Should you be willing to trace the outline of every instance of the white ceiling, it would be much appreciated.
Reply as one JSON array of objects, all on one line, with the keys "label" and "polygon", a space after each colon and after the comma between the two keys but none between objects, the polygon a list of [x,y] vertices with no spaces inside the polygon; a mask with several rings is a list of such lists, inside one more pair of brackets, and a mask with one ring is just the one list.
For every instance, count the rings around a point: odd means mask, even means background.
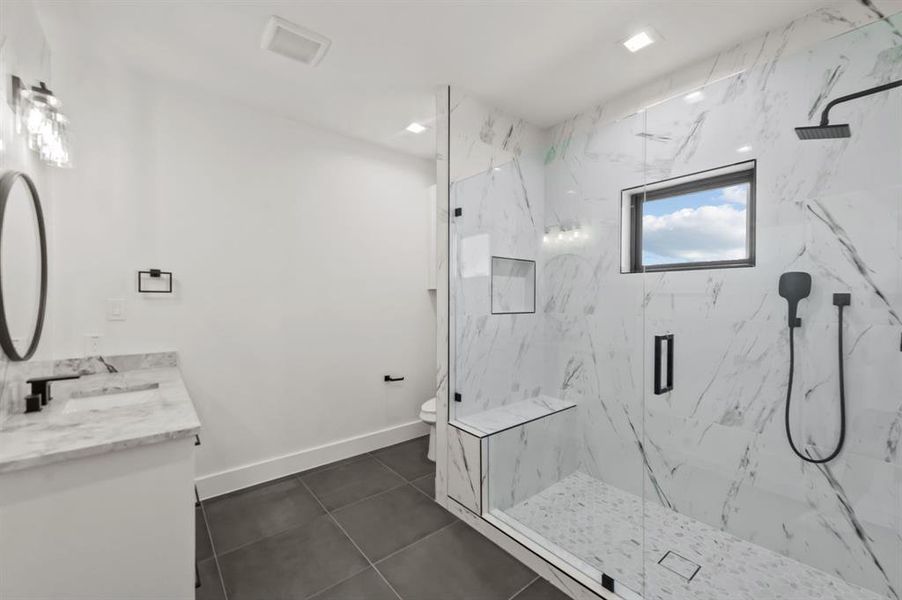
[{"label": "white ceiling", "polygon": [[[435,1],[371,0],[320,2],[312,1],[110,0],[66,2],[38,0],[40,15],[54,51],[83,51],[120,59],[137,67],[285,116],[426,158],[434,152],[433,129],[417,136],[403,130],[412,120],[430,124],[434,117],[433,86],[443,83],[462,86],[487,101],[543,127],[554,124],[583,109],[778,26],[836,0],[725,0]],[[322,63],[314,69],[259,49],[262,28],[270,15],[277,15],[327,36],[333,44]],[[636,54],[629,54],[619,42],[645,27],[652,27],[664,40]]]}]

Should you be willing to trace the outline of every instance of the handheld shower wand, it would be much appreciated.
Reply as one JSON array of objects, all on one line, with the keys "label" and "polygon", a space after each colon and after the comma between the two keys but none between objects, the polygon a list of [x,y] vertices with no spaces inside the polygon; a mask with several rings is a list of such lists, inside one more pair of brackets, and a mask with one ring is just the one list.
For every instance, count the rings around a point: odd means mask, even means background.
[{"label": "handheld shower wand", "polygon": [[801,319],[797,317],[797,310],[799,301],[809,296],[811,289],[811,284],[812,280],[810,274],[803,272],[788,272],[781,275],[779,282],[779,295],[787,300],[788,304],[788,322],[790,329],[801,326]]},{"label": "handheld shower wand", "polygon": [[790,413],[795,360],[794,337],[794,329],[801,326],[801,319],[797,316],[798,302],[809,296],[811,289],[811,275],[804,272],[788,272],[781,275],[779,282],[779,295],[788,301],[788,316],[790,355],[789,374],[785,412],[785,430],[790,447],[797,456],[808,463],[822,464],[833,460],[840,452],[844,444],[846,426],[844,380],[843,331],[843,307],[850,305],[850,293],[837,293],[833,295],[833,304],[838,307],[838,339],[840,406],[840,430],[839,439],[835,448],[826,458],[814,459],[801,453],[793,440],[790,424]]}]

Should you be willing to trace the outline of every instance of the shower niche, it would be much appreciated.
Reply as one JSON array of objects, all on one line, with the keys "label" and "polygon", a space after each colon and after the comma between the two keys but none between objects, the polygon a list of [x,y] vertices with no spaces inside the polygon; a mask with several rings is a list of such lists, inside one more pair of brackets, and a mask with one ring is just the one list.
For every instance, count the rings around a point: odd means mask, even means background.
[{"label": "shower niche", "polygon": [[536,307],[536,262],[532,260],[510,258],[493,256],[491,260],[491,311],[493,315],[510,314],[528,314],[535,313]]}]

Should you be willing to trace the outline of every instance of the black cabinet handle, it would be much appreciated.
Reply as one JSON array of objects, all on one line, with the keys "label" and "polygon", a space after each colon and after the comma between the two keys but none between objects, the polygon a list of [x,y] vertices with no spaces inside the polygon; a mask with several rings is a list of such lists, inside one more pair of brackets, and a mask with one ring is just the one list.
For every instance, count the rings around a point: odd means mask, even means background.
[{"label": "black cabinet handle", "polygon": [[[659,395],[673,390],[674,343],[674,334],[656,336],[654,339],[654,394]],[[667,342],[667,365],[666,376],[662,371],[662,346],[665,341]],[[666,380],[666,384],[662,384],[662,375],[665,375]]]},{"label": "black cabinet handle", "polygon": [[389,375],[385,375],[384,377],[384,381],[387,382],[393,382],[402,381],[406,378],[402,377],[394,378]]}]

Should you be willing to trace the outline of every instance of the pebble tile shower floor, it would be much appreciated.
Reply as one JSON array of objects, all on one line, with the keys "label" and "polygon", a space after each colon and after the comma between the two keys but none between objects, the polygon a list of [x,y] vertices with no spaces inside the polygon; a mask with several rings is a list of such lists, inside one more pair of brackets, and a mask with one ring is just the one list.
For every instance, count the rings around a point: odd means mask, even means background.
[{"label": "pebble tile shower floor", "polygon": [[329,600],[566,600],[566,596],[434,502],[434,465],[425,459],[427,438],[423,437],[203,502],[196,515],[196,551],[202,585],[197,591],[196,600],[300,600],[310,598]]}]

